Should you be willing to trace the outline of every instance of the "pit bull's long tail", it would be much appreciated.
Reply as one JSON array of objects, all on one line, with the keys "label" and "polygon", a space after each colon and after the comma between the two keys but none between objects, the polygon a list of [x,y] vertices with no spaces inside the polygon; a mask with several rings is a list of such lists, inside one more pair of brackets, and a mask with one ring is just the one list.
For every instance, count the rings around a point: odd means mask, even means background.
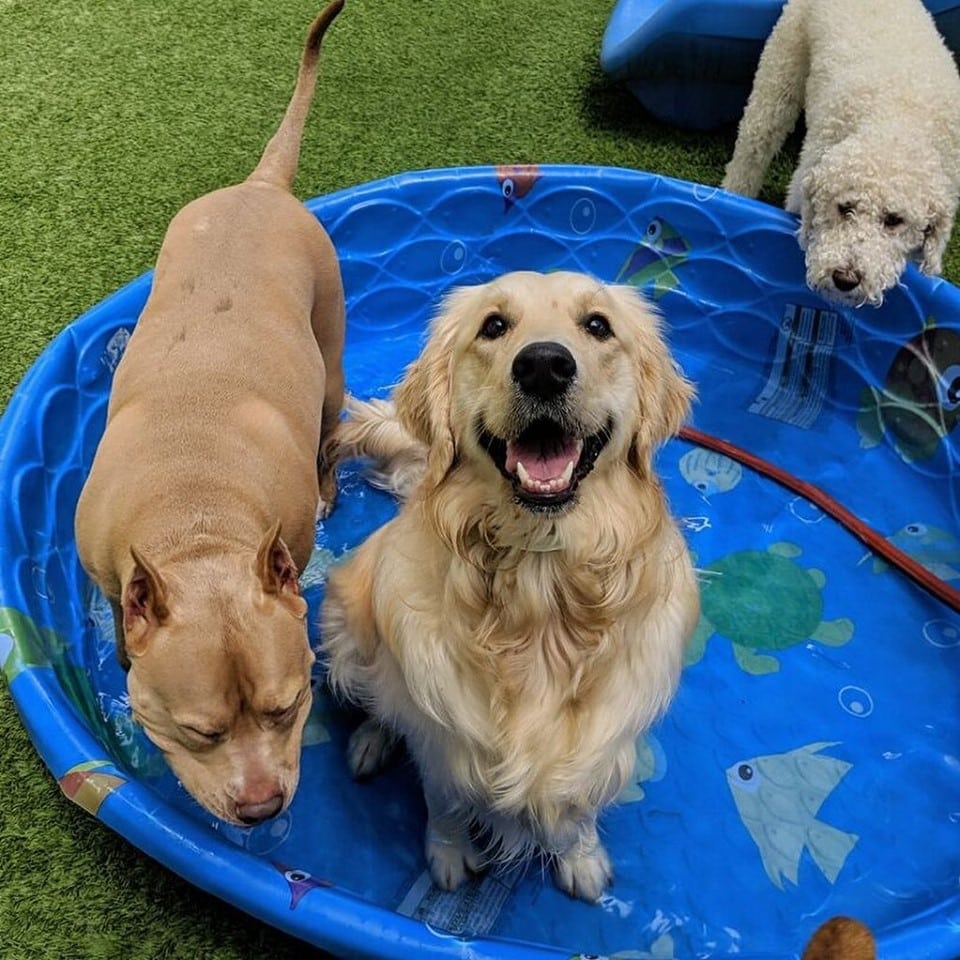
[{"label": "pit bull's long tail", "polygon": [[283,118],[276,132],[268,143],[258,165],[246,180],[267,182],[290,190],[298,165],[301,137],[315,88],[318,70],[320,46],[327,29],[343,8],[345,0],[332,0],[316,18],[309,29],[294,91]]}]

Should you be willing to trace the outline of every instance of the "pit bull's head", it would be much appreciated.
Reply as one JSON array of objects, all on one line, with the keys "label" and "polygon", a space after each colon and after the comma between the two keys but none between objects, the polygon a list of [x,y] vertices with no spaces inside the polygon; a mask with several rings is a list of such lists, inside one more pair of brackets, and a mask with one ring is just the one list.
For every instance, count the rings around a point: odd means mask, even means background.
[{"label": "pit bull's head", "polygon": [[223,820],[251,826],[279,813],[289,804],[297,787],[302,733],[311,705],[311,666],[314,660],[306,630],[307,605],[300,594],[296,567],[276,525],[263,539],[256,554],[211,552],[157,567],[133,549],[134,568],[122,591],[123,643],[121,659],[129,662],[128,689],[134,716],[165,757],[182,784],[202,806]]}]

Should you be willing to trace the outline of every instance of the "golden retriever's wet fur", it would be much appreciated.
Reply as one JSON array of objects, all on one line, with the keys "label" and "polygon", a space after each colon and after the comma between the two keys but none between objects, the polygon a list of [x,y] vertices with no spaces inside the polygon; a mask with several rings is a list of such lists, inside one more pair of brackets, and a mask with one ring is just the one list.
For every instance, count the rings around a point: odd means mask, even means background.
[{"label": "golden retriever's wet fur", "polygon": [[487,861],[537,849],[551,856],[559,887],[588,901],[598,898],[612,877],[596,828],[597,814],[623,787],[635,767],[635,737],[664,711],[677,685],[684,642],[698,618],[698,595],[691,563],[651,465],[656,447],[676,432],[689,409],[693,389],[679,374],[662,339],[658,318],[637,292],[574,273],[509,273],[488,285],[457,289],[447,298],[421,357],[412,364],[390,403],[355,403],[342,437],[348,452],[374,458],[388,484],[411,492],[397,517],[374,533],[342,566],[331,571],[324,610],[324,646],[332,686],[372,714],[352,737],[349,759],[355,775],[375,773],[399,736],[404,738],[421,774],[429,813],[425,849],[435,882],[450,890]]}]

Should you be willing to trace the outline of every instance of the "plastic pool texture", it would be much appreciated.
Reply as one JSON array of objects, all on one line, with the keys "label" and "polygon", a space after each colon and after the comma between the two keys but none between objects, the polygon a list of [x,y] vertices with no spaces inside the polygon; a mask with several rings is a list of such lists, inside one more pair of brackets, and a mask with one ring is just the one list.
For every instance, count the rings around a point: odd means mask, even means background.
[{"label": "plastic pool texture", "polygon": [[[702,575],[704,617],[688,655],[679,695],[667,718],[640,741],[634,782],[601,822],[618,880],[598,905],[572,902],[536,866],[481,877],[456,894],[440,894],[428,881],[421,846],[424,809],[414,773],[404,764],[366,785],[350,782],[342,755],[352,719],[320,692],[305,735],[302,786],[288,813],[255,829],[241,830],[213,820],[184,793],[129,717],[107,609],[79,568],[72,536],[74,506],[103,425],[111,377],[150,287],[145,274],[82,316],[51,344],[17,390],[0,425],[0,481],[8,508],[0,522],[0,661],[30,736],[66,794],[151,856],[200,886],[276,926],[346,957],[547,958],[593,954],[619,958],[793,957],[819,922],[839,912],[860,916],[879,933],[882,960],[949,960],[960,953],[960,617],[878,561],[812,504],[718,455],[676,440],[660,454],[659,468]],[[310,202],[341,253],[349,316],[346,370],[349,388],[359,396],[384,393],[420,348],[426,320],[449,285],[485,281],[507,269],[577,269],[641,287],[663,311],[676,357],[700,388],[695,423],[822,486],[944,580],[960,579],[960,291],[910,270],[880,309],[838,310],[807,291],[792,218],[782,211],[707,188],[628,171],[579,167],[486,168],[408,173]],[[336,512],[317,530],[317,550],[302,580],[315,612],[327,566],[394,512],[394,504],[348,468]]]},{"label": "plastic pool texture", "polygon": [[[739,120],[750,91],[761,50],[783,6],[783,0],[617,0],[601,43],[601,67],[614,79],[623,82],[654,117],[672,124],[698,129],[708,129]],[[960,50],[960,5],[950,0],[923,0],[952,50]]]}]

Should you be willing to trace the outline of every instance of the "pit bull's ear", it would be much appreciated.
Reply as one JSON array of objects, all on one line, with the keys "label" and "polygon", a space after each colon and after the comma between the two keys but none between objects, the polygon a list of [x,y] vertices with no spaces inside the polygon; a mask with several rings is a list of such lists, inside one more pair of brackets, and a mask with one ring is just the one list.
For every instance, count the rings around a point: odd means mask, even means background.
[{"label": "pit bull's ear", "polygon": [[695,393],[693,386],[682,374],[670,358],[666,357],[662,365],[648,366],[646,375],[649,379],[647,386],[641,388],[644,392],[641,409],[641,421],[635,434],[629,456],[629,463],[645,477],[652,472],[653,457],[657,449],[670,438],[677,434],[684,421],[688,418]]},{"label": "pit bull's ear", "polygon": [[281,524],[279,519],[264,537],[258,549],[256,560],[256,572],[264,593],[278,598],[299,616],[306,616],[307,604],[300,595],[298,571],[289,551],[281,536]]},{"label": "pit bull's ear", "polygon": [[142,655],[152,632],[168,618],[167,588],[159,571],[131,545],[131,554],[134,561],[134,569],[123,591],[122,604],[124,651],[125,657],[136,657]]},{"label": "pit bull's ear", "polygon": [[413,436],[427,447],[427,468],[424,482],[432,488],[441,482],[453,464],[456,454],[456,445],[451,423],[451,381],[454,340],[465,319],[464,313],[471,290],[467,288],[455,291],[446,297],[440,312],[433,322],[429,339],[419,358],[408,367],[404,378],[393,394],[398,420]]}]

